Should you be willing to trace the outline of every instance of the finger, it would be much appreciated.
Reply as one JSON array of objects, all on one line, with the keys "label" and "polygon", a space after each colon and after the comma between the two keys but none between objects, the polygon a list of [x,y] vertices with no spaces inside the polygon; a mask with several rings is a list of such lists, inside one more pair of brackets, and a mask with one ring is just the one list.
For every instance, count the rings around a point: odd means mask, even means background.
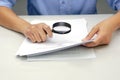
[{"label": "finger", "polygon": [[98,31],[98,27],[94,27],[89,33],[83,40],[83,41],[90,40]]},{"label": "finger", "polygon": [[47,35],[45,31],[41,28],[39,30],[39,36],[40,36],[42,41],[46,41],[47,37]]},{"label": "finger", "polygon": [[43,25],[39,26],[41,25],[36,25],[38,29],[37,29],[39,33],[39,37],[40,36],[42,41],[46,41],[47,37],[47,33],[45,32],[43,28],[44,26]]},{"label": "finger", "polygon": [[33,42],[37,42],[36,41],[32,33],[30,33],[26,36]]},{"label": "finger", "polygon": [[95,42],[91,42],[89,43],[83,44],[83,46],[90,47],[95,47],[96,45],[96,43]]},{"label": "finger", "polygon": [[49,26],[45,25],[43,25],[44,27],[43,28],[46,33],[47,33],[49,37],[52,37],[53,35],[52,31]]},{"label": "finger", "polygon": [[37,32],[37,30],[33,32],[33,34],[37,42],[42,42],[41,35],[40,37],[39,32]]},{"label": "finger", "polygon": [[38,26],[33,26],[32,29],[32,34],[33,34],[35,39],[36,39],[37,42],[42,42],[42,39],[40,35],[39,36],[39,31],[37,27]]},{"label": "finger", "polygon": [[89,47],[93,47],[103,44],[102,41],[102,40],[101,36],[97,36],[97,38],[92,42],[84,44],[84,46]]}]

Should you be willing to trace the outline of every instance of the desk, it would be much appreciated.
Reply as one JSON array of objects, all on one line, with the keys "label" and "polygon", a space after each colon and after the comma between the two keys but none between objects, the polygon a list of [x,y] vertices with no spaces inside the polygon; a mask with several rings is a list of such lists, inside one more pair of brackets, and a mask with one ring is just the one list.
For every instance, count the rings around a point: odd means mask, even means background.
[{"label": "desk", "polygon": [[[0,80],[120,80],[120,30],[116,31],[113,35],[113,37],[111,42],[109,45],[97,47],[96,46],[95,51],[97,58],[90,60],[69,61],[45,61],[33,62],[29,62],[22,60],[18,59],[15,55],[19,47],[24,39],[24,36],[18,33],[6,29],[2,27],[0,27]],[[102,20],[113,15],[109,14],[101,14],[99,15],[78,15],[72,16],[74,15],[66,16],[19,16],[22,18],[26,20],[30,21],[34,19],[49,19],[47,20],[56,19],[76,19],[84,17],[88,22],[88,30],[89,30],[96,24]]]}]

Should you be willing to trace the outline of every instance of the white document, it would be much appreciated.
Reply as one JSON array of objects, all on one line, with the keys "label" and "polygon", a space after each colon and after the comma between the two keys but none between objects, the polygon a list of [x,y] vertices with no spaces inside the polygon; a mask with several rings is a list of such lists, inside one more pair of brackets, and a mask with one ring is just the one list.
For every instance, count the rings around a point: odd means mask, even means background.
[{"label": "white document", "polygon": [[94,49],[90,48],[88,48],[80,46],[75,46],[77,47],[74,47],[67,49],[55,52],[48,54],[46,54],[38,56],[27,56],[27,61],[75,61],[87,59],[91,59],[96,58],[96,56],[94,52]]},{"label": "white document", "polygon": [[[71,24],[71,32],[67,34],[59,34],[53,33],[53,37],[52,38],[48,38],[46,42],[42,43],[33,43],[27,39],[24,40],[17,53],[18,56],[28,56],[30,59],[30,56],[32,60],[33,59],[36,58],[31,56],[36,56],[40,55],[43,56],[42,54],[49,54],[53,55],[52,53],[57,51],[62,52],[59,50],[62,50],[72,47],[80,45],[84,43],[85,43],[87,42],[82,42],[82,40],[87,34],[87,30],[86,26],[87,22],[84,18],[80,19],[66,20],[45,21],[35,20],[32,21],[33,24],[38,23],[42,23],[40,22],[44,23],[43,22],[50,26],[52,29],[52,25],[56,22],[66,22]],[[85,48],[87,49],[86,50],[84,49],[85,51],[88,50],[90,56],[91,54],[93,58],[95,55],[94,56],[93,50]],[[67,54],[64,55],[63,53],[63,56],[66,56]],[[54,58],[56,54],[57,56],[57,52],[54,56]],[[81,54],[84,55],[84,52]],[[71,51],[74,53],[73,51],[75,50]],[[74,54],[71,55],[74,56]],[[92,41],[87,41],[90,42]],[[77,55],[79,54],[78,52]],[[47,55],[46,58],[48,57]],[[88,55],[87,57],[89,57]]]}]

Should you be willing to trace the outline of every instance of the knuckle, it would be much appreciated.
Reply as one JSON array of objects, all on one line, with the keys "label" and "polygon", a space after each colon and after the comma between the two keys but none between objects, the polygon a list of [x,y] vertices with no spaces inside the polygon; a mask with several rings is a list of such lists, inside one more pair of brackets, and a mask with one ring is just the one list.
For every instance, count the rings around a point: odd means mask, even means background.
[{"label": "knuckle", "polygon": [[50,30],[49,31],[51,30],[49,26],[45,26],[46,30]]},{"label": "knuckle", "polygon": [[50,28],[48,25],[44,24],[43,27],[46,28]]},{"label": "knuckle", "polygon": [[31,31],[32,30],[28,29],[24,32],[26,33],[30,33]]},{"label": "knuckle", "polygon": [[44,23],[39,23],[39,25],[47,25]]},{"label": "knuckle", "polygon": [[32,25],[31,28],[34,29],[35,27],[36,26]]},{"label": "knuckle", "polygon": [[35,31],[36,30],[36,26],[31,26],[30,31]]},{"label": "knuckle", "polygon": [[32,33],[30,31],[26,31],[24,34],[27,36],[28,36]]},{"label": "knuckle", "polygon": [[40,23],[36,25],[39,27],[42,27],[47,25],[44,23]]}]

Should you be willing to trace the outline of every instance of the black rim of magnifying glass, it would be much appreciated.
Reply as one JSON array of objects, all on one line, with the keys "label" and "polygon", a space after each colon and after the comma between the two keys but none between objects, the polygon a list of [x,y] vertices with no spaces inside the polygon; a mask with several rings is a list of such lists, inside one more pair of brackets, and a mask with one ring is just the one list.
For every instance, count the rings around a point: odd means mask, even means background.
[{"label": "black rim of magnifying glass", "polygon": [[[66,34],[70,32],[71,32],[71,25],[69,23],[65,22],[57,22],[55,23],[54,23],[52,28],[52,32],[59,34]],[[69,28],[69,30],[65,31],[58,31],[53,28],[58,27],[62,27],[63,26]]]}]

